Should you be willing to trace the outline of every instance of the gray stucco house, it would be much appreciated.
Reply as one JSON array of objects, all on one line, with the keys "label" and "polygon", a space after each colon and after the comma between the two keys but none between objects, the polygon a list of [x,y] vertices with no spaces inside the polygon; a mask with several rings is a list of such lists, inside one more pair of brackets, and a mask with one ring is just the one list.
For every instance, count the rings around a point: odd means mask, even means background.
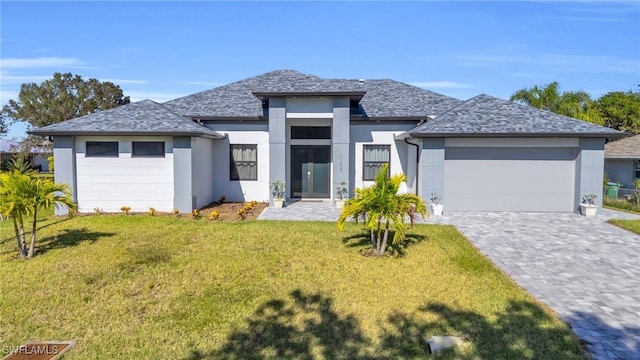
[{"label": "gray stucco house", "polygon": [[605,146],[605,158],[604,171],[612,182],[620,183],[623,188],[634,189],[634,180],[640,178],[640,134],[608,143]]},{"label": "gray stucco house", "polygon": [[81,212],[90,212],[97,207],[107,211],[118,211],[121,206],[130,206],[135,211],[146,211],[150,206],[164,212],[176,208],[183,212],[204,206],[224,195],[230,201],[271,201],[269,184],[275,181],[285,181],[288,199],[334,201],[336,188],[344,181],[352,195],[355,188],[370,185],[380,167],[388,163],[391,173],[404,173],[407,178],[402,190],[417,193],[427,200],[434,191],[439,194],[446,209],[452,211],[522,211],[575,212],[583,195],[594,193],[601,200],[605,142],[625,135],[618,131],[485,95],[462,101],[393,80],[326,79],[289,70],[279,70],[159,104],[146,100],[34,130],[33,134],[52,136],[54,143],[56,181],[69,184]]}]

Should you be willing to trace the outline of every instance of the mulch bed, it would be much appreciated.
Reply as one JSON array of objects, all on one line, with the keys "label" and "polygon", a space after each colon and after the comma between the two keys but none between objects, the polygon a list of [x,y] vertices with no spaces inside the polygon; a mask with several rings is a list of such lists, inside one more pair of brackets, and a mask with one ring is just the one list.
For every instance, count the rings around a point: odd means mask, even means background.
[{"label": "mulch bed", "polygon": [[216,211],[219,213],[219,220],[224,221],[247,220],[254,220],[261,214],[264,209],[268,207],[268,203],[256,203],[252,210],[246,212],[243,219],[238,213],[238,211],[243,208],[246,203],[214,203],[200,209],[200,216],[205,219],[209,219],[211,212]]}]

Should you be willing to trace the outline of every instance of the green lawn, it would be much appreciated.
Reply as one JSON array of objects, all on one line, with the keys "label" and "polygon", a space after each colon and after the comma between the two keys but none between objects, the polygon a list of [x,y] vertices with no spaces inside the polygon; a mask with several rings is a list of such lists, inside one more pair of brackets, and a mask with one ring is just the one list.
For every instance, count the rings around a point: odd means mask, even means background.
[{"label": "green lawn", "polygon": [[640,235],[640,220],[610,220],[609,222],[615,225],[635,233]]},{"label": "green lawn", "polygon": [[403,257],[379,259],[362,257],[358,251],[367,245],[366,233],[357,225],[349,223],[344,234],[338,232],[334,223],[304,222],[213,222],[149,216],[101,215],[42,221],[36,258],[26,261],[17,259],[9,221],[0,222],[0,347],[16,346],[30,339],[49,340],[75,340],[77,344],[64,359],[148,358],[153,359],[320,358],[416,358],[428,356],[425,340],[432,335],[460,335],[472,341],[455,351],[447,351],[436,358],[448,359],[585,359],[585,353],[570,330],[478,253],[452,226],[418,225],[408,233],[412,241]]}]

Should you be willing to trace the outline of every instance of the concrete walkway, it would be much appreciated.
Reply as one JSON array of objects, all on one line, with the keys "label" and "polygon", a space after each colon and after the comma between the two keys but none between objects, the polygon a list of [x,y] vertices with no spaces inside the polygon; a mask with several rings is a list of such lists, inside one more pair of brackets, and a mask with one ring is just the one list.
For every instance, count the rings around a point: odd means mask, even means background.
[{"label": "concrete walkway", "polygon": [[[586,341],[589,350],[595,359],[609,360],[618,359],[640,359],[640,236],[606,223],[607,219],[639,219],[634,215],[599,208],[599,214],[592,219],[575,214],[543,213],[454,213],[439,217],[428,218],[425,223],[454,224],[475,246],[529,293],[552,308],[573,330],[579,337]],[[266,209],[258,219],[335,221],[341,212],[328,204],[309,202],[296,202],[282,209]]]}]

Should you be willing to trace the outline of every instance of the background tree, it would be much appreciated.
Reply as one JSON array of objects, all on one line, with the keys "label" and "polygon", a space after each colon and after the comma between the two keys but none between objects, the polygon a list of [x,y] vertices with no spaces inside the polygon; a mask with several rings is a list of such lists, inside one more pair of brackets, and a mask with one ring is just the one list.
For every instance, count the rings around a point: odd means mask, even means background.
[{"label": "background tree", "polygon": [[[28,83],[22,84],[17,99],[12,99],[1,108],[0,115],[0,135],[7,132],[8,125],[17,121],[26,122],[31,127],[37,128],[112,108],[129,103],[131,98],[124,96],[121,88],[111,82],[102,82],[93,78],[86,80],[80,76],[69,73],[54,73],[53,78],[40,83]],[[29,153],[34,146],[46,146],[39,137],[30,137],[24,140],[20,150],[24,153]]]},{"label": "background tree", "polygon": [[640,134],[640,90],[635,92],[631,91],[623,92],[610,92],[597,99],[598,106],[604,120],[604,125],[619,130],[636,134]]},{"label": "background tree", "polygon": [[399,193],[401,183],[406,180],[405,174],[398,174],[388,177],[388,164],[382,167],[376,178],[374,185],[364,188],[357,188],[355,197],[347,201],[338,220],[338,227],[342,232],[346,220],[350,218],[357,218],[364,217],[365,226],[370,230],[370,238],[375,255],[383,256],[387,248],[391,223],[395,231],[392,243],[395,244],[405,240],[406,236],[406,226],[405,221],[408,217],[413,223],[416,212],[425,217],[426,207],[424,202],[418,195],[410,193]]},{"label": "background tree", "polygon": [[559,114],[583,120],[601,125],[605,124],[596,103],[586,91],[573,91],[560,93],[558,81],[543,86],[536,85],[530,88],[526,87],[515,92],[510,98],[510,100],[522,103],[537,108],[550,111]]},{"label": "background tree", "polygon": [[29,83],[22,84],[17,100],[9,100],[8,104],[4,105],[2,111],[3,118],[15,121],[24,121],[35,127],[41,127],[116,107],[130,102],[129,96],[124,97],[121,87],[110,82],[102,82],[93,78],[85,80],[80,76],[69,73],[55,73],[52,78],[39,84]]}]

